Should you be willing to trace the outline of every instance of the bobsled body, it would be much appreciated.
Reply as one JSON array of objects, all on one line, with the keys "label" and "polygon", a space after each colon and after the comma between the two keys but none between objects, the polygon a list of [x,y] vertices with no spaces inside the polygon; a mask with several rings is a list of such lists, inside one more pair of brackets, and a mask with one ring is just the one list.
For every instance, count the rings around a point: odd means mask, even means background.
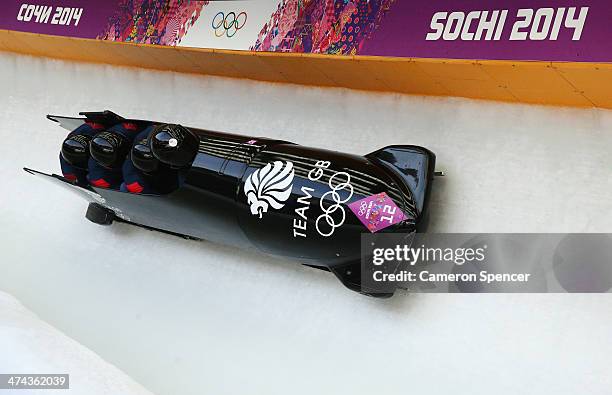
[{"label": "bobsled body", "polygon": [[[105,210],[113,219],[192,238],[203,239],[243,248],[253,248],[268,254],[291,258],[308,265],[331,271],[348,287],[359,292],[376,296],[390,296],[390,294],[362,288],[360,282],[360,239],[363,232],[413,232],[426,230],[427,204],[434,174],[435,156],[427,149],[415,146],[391,146],[364,156],[360,156],[307,147],[284,141],[216,132],[193,128],[186,128],[199,139],[199,149],[191,165],[181,171],[181,184],[175,191],[162,195],[142,195],[101,188],[77,186],[59,176],[53,176],[55,180],[82,194],[100,210]],[[49,117],[72,129],[79,121],[73,118]]]}]

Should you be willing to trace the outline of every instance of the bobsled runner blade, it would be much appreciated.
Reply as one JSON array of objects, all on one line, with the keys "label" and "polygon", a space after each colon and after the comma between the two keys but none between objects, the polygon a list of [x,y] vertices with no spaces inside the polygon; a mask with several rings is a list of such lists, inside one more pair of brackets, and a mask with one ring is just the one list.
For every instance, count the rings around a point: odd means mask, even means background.
[{"label": "bobsled runner blade", "polygon": [[91,122],[100,124],[106,127],[110,127],[119,123],[126,122],[135,123],[144,127],[145,126],[152,123],[152,121],[137,119],[128,119],[114,113],[114,112],[107,110],[96,112],[81,112],[78,114],[84,117],[71,117],[48,114],[46,118],[59,124],[63,128],[69,131],[73,131],[82,125],[86,122]]},{"label": "bobsled runner blade", "polygon": [[56,174],[49,174],[33,169],[24,167],[23,170],[28,173],[35,176],[53,183],[63,188],[71,191],[91,202],[96,201],[94,198],[94,194],[99,196],[96,192],[77,185],[63,177]]},{"label": "bobsled runner blade", "polygon": [[68,117],[53,115],[49,115],[45,116],[50,120],[58,123],[63,128],[69,131],[73,131],[80,126],[86,121],[86,118]]},{"label": "bobsled runner blade", "polygon": [[46,116],[48,119],[58,123],[66,130],[73,131],[87,121],[98,123],[105,125],[112,125],[125,120],[124,118],[107,109],[103,111],[95,112],[80,112],[79,115],[84,116],[84,118],[78,117],[70,117],[54,115],[50,114]]},{"label": "bobsled runner blade", "polygon": [[[106,224],[109,224],[113,221],[120,222],[146,229],[151,231],[155,231],[190,240],[202,240],[199,238],[159,227],[150,226],[141,223],[128,220],[125,216],[118,216],[117,213],[106,206],[106,199],[91,188],[87,188],[77,185],[61,176],[54,174],[49,174],[33,169],[24,167],[23,170],[29,174],[33,175],[53,183],[82,197],[89,202],[88,215],[93,207],[99,211],[103,210],[110,214],[111,220]],[[86,215],[87,218],[94,222],[90,217]]]}]

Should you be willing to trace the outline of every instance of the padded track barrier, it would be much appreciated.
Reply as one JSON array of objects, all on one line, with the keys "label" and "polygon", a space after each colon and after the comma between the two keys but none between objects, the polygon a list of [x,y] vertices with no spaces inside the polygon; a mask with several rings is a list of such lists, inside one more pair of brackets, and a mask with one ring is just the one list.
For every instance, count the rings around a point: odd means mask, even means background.
[{"label": "padded track barrier", "polygon": [[55,36],[4,30],[0,30],[0,50],[71,60],[128,66],[276,82],[425,95],[450,96],[503,101],[567,106],[612,108],[612,63],[522,61],[472,60],[348,56],[240,51],[161,46]]}]

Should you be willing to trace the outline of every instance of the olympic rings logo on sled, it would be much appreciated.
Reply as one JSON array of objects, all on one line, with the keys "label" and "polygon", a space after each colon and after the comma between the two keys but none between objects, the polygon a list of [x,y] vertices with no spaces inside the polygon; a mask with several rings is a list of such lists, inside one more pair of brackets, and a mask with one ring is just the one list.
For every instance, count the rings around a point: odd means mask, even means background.
[{"label": "olympic rings logo on sled", "polygon": [[225,35],[229,38],[233,37],[238,31],[244,27],[247,21],[247,13],[243,11],[237,14],[233,11],[226,14],[222,11],[220,11],[213,17],[212,21],[211,26],[215,33],[216,38]]},{"label": "olympic rings logo on sled", "polygon": [[361,216],[365,215],[366,212],[368,207],[368,203],[366,201],[362,201],[360,204],[360,209],[359,207],[358,215]]},{"label": "olympic rings logo on sled", "polygon": [[[354,192],[353,187],[350,182],[351,178],[349,174],[345,172],[339,172],[331,176],[328,183],[330,190],[323,194],[320,199],[320,207],[323,212],[316,220],[316,228],[320,235],[324,237],[329,237],[334,233],[336,228],[341,226],[345,222],[346,216],[345,210],[342,205],[349,201],[353,195]],[[323,203],[329,195],[334,202],[335,203],[325,208]],[[321,223],[322,219],[330,227],[330,231],[324,232],[321,229]],[[334,178],[337,176],[346,176],[346,181],[341,180],[334,185]],[[343,199],[342,200],[338,191],[348,190],[348,196]],[[340,212],[342,218],[337,222],[332,215],[336,212]]]}]

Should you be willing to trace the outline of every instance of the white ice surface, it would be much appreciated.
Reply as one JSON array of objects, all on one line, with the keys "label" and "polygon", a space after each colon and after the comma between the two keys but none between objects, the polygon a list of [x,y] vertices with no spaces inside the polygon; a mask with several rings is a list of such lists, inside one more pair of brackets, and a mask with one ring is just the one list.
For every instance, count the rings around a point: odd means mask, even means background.
[{"label": "white ice surface", "polygon": [[610,394],[612,387],[612,299],[609,295],[398,295],[387,301],[369,299],[350,292],[329,274],[293,264],[208,243],[191,242],[122,225],[101,228],[83,219],[86,203],[68,192],[23,173],[21,166],[57,171],[57,152],[65,133],[43,117],[48,113],[70,115],[85,110],[111,109],[125,116],[162,120],[230,132],[275,137],[303,144],[362,154],[389,144],[407,143],[427,146],[438,155],[438,168],[446,170],[448,177],[436,181],[431,207],[431,230],[444,232],[612,232],[612,111],[567,109],[300,87],[76,63],[0,54],[0,138],[0,241],[3,253],[0,263],[0,290],[9,291],[44,319],[160,395],[181,394],[425,394]]},{"label": "white ice surface", "polygon": [[0,291],[0,373],[9,374],[70,374],[69,390],[0,390],[1,395],[10,392],[22,395],[49,394],[118,395],[153,395],[115,367],[104,361],[97,355],[41,320],[10,295]]}]

